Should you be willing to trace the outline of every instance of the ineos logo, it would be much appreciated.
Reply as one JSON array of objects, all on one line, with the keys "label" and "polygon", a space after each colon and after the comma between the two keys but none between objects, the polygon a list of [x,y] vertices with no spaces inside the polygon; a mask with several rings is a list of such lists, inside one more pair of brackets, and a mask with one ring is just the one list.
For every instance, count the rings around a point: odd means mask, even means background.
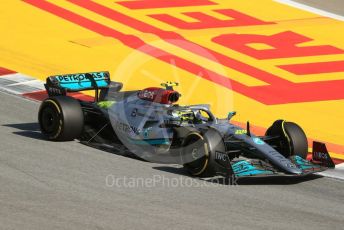
[{"label": "ineos logo", "polygon": [[322,152],[314,152],[314,158],[319,159],[323,159],[327,160],[328,158],[327,154]]},{"label": "ineos logo", "polygon": [[140,96],[147,99],[154,99],[155,93],[153,91],[143,90],[145,91],[141,91]]}]

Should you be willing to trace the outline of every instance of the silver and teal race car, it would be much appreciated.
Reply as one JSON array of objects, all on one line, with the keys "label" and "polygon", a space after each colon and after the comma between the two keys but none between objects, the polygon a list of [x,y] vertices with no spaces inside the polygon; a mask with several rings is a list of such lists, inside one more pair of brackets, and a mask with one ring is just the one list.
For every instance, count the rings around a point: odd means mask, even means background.
[{"label": "silver and teal race car", "polygon": [[[307,160],[308,148],[307,138],[303,130],[297,124],[283,120],[277,120],[268,128],[264,136],[258,136],[251,132],[249,122],[245,130],[229,122],[236,112],[229,112],[228,117],[222,119],[215,117],[206,104],[183,106],[177,104],[181,95],[173,89],[178,83],[165,83],[160,87],[152,87],[134,91],[121,91],[123,83],[111,82],[108,72],[92,72],[88,73],[60,75],[48,77],[45,86],[49,97],[42,102],[39,111],[38,118],[42,133],[51,141],[67,141],[76,139],[85,144],[117,152],[134,154],[140,158],[151,162],[170,163],[183,165],[193,176],[208,177],[219,175],[228,178],[278,176],[302,176],[322,171],[335,166],[323,143],[313,142],[313,155],[311,160]],[[94,101],[85,101],[76,99],[68,95],[72,92],[77,92],[84,90],[95,90]]]}]

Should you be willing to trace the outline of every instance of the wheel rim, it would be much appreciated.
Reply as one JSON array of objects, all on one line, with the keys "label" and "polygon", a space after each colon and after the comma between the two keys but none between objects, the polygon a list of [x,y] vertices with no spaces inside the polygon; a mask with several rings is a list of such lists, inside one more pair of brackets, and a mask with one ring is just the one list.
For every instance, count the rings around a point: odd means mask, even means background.
[{"label": "wheel rim", "polygon": [[184,144],[185,145],[183,153],[184,155],[189,154],[191,154],[191,158],[196,159],[183,165],[189,170],[191,174],[195,175],[199,175],[203,173],[207,166],[208,160],[208,153],[204,140],[202,136],[196,133],[188,136]]},{"label": "wheel rim", "polygon": [[56,109],[46,106],[47,107],[43,108],[41,115],[41,127],[43,132],[47,134],[54,134],[59,126],[59,117],[57,112]]}]

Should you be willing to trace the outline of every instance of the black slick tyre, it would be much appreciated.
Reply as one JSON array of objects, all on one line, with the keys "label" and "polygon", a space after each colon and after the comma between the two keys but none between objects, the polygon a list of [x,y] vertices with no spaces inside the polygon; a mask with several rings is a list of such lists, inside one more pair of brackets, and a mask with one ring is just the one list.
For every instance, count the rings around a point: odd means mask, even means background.
[{"label": "black slick tyre", "polygon": [[39,109],[38,119],[39,121],[41,131],[49,140],[56,141],[70,141],[80,137],[83,129],[84,123],[84,116],[79,101],[71,97],[65,96],[58,96],[45,99],[42,103]]},{"label": "black slick tyre", "polygon": [[306,159],[308,152],[308,145],[307,138],[305,133],[300,126],[293,122],[287,122],[283,120],[278,120],[273,123],[273,125],[267,130],[266,135],[269,136],[279,136],[278,142],[274,143],[277,147],[276,149],[282,154],[286,157],[297,155],[305,159]]}]

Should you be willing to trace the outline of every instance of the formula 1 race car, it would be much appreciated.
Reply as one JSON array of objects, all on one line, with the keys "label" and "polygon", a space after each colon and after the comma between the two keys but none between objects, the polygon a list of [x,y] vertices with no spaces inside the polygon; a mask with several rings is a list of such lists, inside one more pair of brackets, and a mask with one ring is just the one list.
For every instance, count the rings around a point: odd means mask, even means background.
[{"label": "formula 1 race car", "polygon": [[[130,152],[147,161],[178,164],[183,165],[193,176],[208,177],[219,175],[227,178],[231,177],[294,176],[302,176],[321,171],[335,166],[323,143],[314,142],[312,159],[307,161],[308,147],[307,139],[303,130],[295,123],[282,120],[275,121],[267,130],[264,136],[257,136],[252,133],[248,121],[245,129],[230,123],[230,119],[234,116],[236,112],[230,112],[227,118],[222,119],[216,118],[210,110],[208,105],[197,105],[183,106],[176,104],[181,95],[172,88],[179,84],[168,82],[159,87],[152,87],[135,91],[121,91],[123,84],[118,82],[110,82],[109,72],[92,72],[86,73],[51,76],[47,78],[45,86],[49,97],[42,102],[39,110],[38,119],[42,133],[51,141],[66,141],[79,139],[82,143],[96,147],[102,147],[116,151]],[[84,90],[95,90],[94,101],[84,101],[68,96],[69,93]]]}]

